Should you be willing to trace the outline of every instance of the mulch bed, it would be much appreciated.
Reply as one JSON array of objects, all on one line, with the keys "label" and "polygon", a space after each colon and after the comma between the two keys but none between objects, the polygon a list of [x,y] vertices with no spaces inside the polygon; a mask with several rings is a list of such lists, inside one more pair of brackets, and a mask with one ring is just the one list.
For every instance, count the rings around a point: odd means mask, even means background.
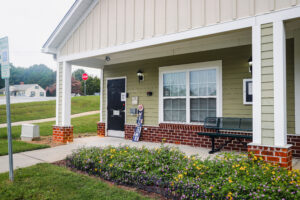
[{"label": "mulch bed", "polygon": [[161,195],[154,192],[150,192],[140,189],[133,187],[116,184],[115,182],[109,181],[97,176],[90,175],[87,173],[82,171],[67,167],[66,165],[66,161],[65,160],[61,160],[53,163],[52,164],[62,167],[67,168],[67,169],[76,173],[85,175],[98,180],[102,181],[106,183],[110,186],[115,186],[122,189],[129,191],[133,191],[138,193],[142,195],[150,198],[163,200],[167,200],[169,199]]}]

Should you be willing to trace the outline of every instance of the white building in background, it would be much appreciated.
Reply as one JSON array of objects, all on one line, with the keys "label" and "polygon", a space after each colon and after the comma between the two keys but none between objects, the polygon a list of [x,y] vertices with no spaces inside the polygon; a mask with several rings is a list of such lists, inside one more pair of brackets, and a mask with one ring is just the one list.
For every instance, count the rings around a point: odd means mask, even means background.
[{"label": "white building in background", "polygon": [[[42,87],[37,84],[21,84],[19,85],[11,85],[10,88],[10,92],[11,96],[18,96],[35,97],[46,97],[46,92]],[[1,94],[5,94],[5,88],[1,88],[0,91]]]}]

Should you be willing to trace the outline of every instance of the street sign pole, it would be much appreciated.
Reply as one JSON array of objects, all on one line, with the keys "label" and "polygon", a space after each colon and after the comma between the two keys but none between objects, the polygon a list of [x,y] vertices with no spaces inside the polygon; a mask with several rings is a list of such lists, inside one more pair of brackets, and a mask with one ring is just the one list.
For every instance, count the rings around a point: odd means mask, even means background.
[{"label": "street sign pole", "polygon": [[13,160],[12,143],[11,126],[11,120],[10,103],[10,99],[9,82],[9,78],[5,78],[5,87],[6,101],[6,105],[7,123],[7,127],[8,145],[9,163],[9,178],[12,182],[14,180],[13,167]]},{"label": "street sign pole", "polygon": [[84,80],[84,96],[86,96],[86,80]]},{"label": "street sign pole", "polygon": [[10,71],[9,54],[8,37],[3,37],[5,38],[0,38],[0,52],[1,78],[6,80],[5,81],[5,86],[6,104],[7,124],[7,128],[8,146],[9,166],[9,178],[12,182],[14,180],[13,167],[13,158],[12,143],[11,126],[11,122],[10,103],[10,98],[9,83]]}]

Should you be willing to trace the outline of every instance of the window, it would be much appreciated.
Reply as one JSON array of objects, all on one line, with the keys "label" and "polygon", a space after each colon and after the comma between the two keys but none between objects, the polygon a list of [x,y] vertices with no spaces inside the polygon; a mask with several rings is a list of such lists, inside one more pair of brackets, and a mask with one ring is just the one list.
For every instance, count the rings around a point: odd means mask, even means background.
[{"label": "window", "polygon": [[29,96],[34,97],[35,95],[35,91],[31,91],[31,95]]},{"label": "window", "polygon": [[160,68],[160,109],[159,122],[169,122],[173,123],[177,122],[184,123],[203,123],[206,117],[214,117],[222,115],[221,107],[222,95],[221,86],[222,88],[221,69],[221,61],[215,61],[211,62],[199,63],[192,64]]},{"label": "window", "polygon": [[39,85],[38,87],[36,84],[35,89],[39,89]]},{"label": "window", "polygon": [[44,92],[40,92],[40,96],[44,96]]}]

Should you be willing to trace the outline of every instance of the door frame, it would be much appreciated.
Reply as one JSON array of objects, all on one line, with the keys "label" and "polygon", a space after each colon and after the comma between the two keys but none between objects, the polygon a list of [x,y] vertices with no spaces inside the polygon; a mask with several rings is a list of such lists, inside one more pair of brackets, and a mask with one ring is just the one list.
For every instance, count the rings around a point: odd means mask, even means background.
[{"label": "door frame", "polygon": [[[106,90],[106,97],[105,101],[107,102],[105,102],[106,108],[106,119],[105,136],[108,136],[108,81],[111,80],[121,79],[125,79],[125,94],[127,91],[127,77],[125,76],[122,76],[118,77],[111,77],[105,78]],[[124,116],[124,127],[126,123],[126,113],[127,103],[127,99],[125,103]],[[125,134],[125,129],[124,132]]]}]

